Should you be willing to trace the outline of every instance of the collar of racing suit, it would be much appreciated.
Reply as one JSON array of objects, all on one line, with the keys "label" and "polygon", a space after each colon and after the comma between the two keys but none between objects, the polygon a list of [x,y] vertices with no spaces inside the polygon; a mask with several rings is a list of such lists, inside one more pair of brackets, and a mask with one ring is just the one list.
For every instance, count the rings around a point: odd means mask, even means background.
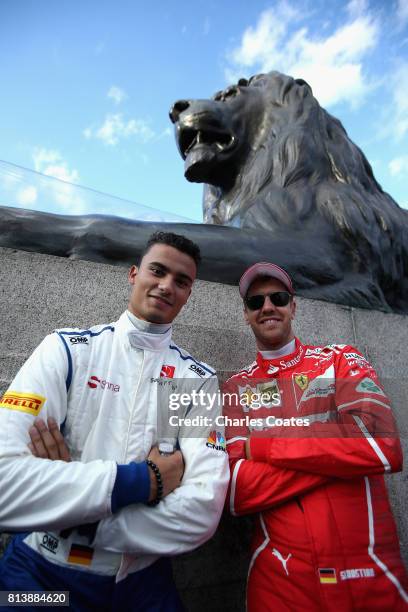
[{"label": "collar of racing suit", "polygon": [[260,351],[261,354],[264,360],[271,360],[280,358],[290,354],[295,351],[296,343],[295,338],[281,348],[274,350],[264,351]]},{"label": "collar of racing suit", "polygon": [[117,325],[127,336],[130,344],[133,348],[159,352],[165,350],[170,345],[172,333],[172,326],[149,323],[136,318],[136,317],[127,311],[121,315]]},{"label": "collar of racing suit", "polygon": [[155,323],[143,320],[134,315],[131,311],[127,310],[126,313],[130,321],[131,321],[135,328],[142,332],[157,334],[162,334],[167,332],[171,328],[171,324],[168,323],[162,324]]},{"label": "collar of racing suit", "polygon": [[294,368],[302,361],[305,355],[305,348],[298,338],[295,338],[295,350],[287,354],[273,359],[265,358],[260,351],[258,352],[256,360],[262,374],[266,377],[281,372],[285,372]]}]

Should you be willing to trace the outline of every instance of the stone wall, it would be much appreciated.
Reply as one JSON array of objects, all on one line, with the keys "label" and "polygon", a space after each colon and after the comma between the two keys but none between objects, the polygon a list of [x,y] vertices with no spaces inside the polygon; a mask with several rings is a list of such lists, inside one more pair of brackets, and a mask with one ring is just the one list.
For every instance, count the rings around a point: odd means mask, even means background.
[{"label": "stone wall", "polygon": [[[116,320],[127,304],[128,290],[126,268],[5,249],[0,249],[0,277],[2,333],[0,339],[0,391],[4,391],[17,370],[44,336],[55,328],[73,326],[81,327]],[[408,424],[406,405],[408,387],[406,377],[408,334],[407,317],[351,308],[298,297],[296,332],[305,341],[312,343],[338,342],[354,344],[374,363],[392,400],[406,456]],[[236,287],[197,280],[191,299],[174,324],[174,340],[198,358],[216,367],[222,377],[252,361],[255,353],[254,340],[242,317],[242,305]],[[198,551],[179,557],[174,564],[176,580],[190,612],[212,611],[237,612],[244,609],[243,603],[251,523],[250,519],[235,519],[224,517],[216,536]],[[387,478],[394,511],[397,519],[403,555],[408,564],[408,514],[406,510],[408,484],[406,475],[398,474]]]}]

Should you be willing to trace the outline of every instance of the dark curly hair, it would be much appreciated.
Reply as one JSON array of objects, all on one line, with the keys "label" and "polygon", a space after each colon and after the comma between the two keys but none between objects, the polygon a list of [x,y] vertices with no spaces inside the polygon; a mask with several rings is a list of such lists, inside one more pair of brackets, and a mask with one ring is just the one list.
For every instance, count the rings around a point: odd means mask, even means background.
[{"label": "dark curly hair", "polygon": [[181,252],[190,256],[194,261],[197,267],[201,261],[201,255],[199,246],[189,239],[184,236],[169,232],[156,231],[150,236],[145,246],[140,255],[138,265],[139,265],[144,256],[154,244],[164,244],[173,247]]}]

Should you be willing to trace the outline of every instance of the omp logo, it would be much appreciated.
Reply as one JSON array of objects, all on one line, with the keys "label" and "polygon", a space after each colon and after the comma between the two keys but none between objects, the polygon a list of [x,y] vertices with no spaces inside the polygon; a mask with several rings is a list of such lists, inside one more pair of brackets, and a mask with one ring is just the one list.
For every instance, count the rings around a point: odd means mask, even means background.
[{"label": "omp logo", "polygon": [[69,338],[70,343],[73,344],[88,344],[89,340],[87,337],[81,336],[73,336]]},{"label": "omp logo", "polygon": [[16,391],[7,391],[0,400],[0,408],[19,411],[36,416],[38,416],[43,405],[46,400],[46,398],[42,396],[29,393],[23,393]]},{"label": "omp logo", "polygon": [[120,391],[120,385],[100,378],[94,375],[92,375],[88,381],[88,385],[91,389],[95,389],[100,388],[103,390],[107,390],[112,391],[116,393]]},{"label": "omp logo", "polygon": [[46,533],[43,536],[42,541],[40,545],[47,550],[52,553],[55,554],[59,544],[59,540],[50,534]]},{"label": "omp logo", "polygon": [[174,376],[175,370],[175,366],[167,365],[162,365],[161,371],[160,373],[160,377],[167,378],[173,378]]},{"label": "omp logo", "polygon": [[201,377],[205,377],[206,374],[204,370],[199,366],[195,364],[192,364],[189,368],[190,370],[194,372],[199,376]]},{"label": "omp logo", "polygon": [[206,444],[206,446],[212,449],[219,450],[226,452],[226,444],[225,439],[221,433],[214,430],[213,429],[208,437]]}]

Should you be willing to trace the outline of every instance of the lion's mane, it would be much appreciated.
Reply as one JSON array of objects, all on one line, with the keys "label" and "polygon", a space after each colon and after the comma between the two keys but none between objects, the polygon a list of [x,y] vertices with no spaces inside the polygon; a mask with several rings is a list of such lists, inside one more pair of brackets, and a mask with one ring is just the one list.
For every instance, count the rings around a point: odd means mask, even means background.
[{"label": "lion's mane", "polygon": [[[252,77],[246,86],[250,95],[250,88],[262,88],[264,112],[246,134],[249,141],[248,154],[241,166],[232,189],[227,192],[207,184],[204,193],[204,215],[206,222],[238,226],[244,228],[261,228],[277,234],[312,231],[313,227],[320,227],[321,240],[328,240],[328,249],[337,247],[340,251],[337,263],[344,266],[345,254],[350,267],[347,272],[368,274],[374,284],[379,284],[386,302],[406,299],[408,264],[408,215],[379,185],[364,154],[349,138],[341,123],[320,106],[307,83],[276,72]],[[246,107],[244,101],[241,110],[242,123],[246,125]]]}]

